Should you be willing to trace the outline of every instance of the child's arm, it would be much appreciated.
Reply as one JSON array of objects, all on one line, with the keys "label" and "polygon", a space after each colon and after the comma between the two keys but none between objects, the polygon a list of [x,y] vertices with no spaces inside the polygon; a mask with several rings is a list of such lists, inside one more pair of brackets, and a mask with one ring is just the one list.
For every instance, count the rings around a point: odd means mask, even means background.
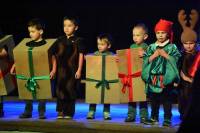
[{"label": "child's arm", "polygon": [[14,75],[15,75],[15,63],[14,63],[11,68],[10,71],[11,74]]},{"label": "child's arm", "polygon": [[55,56],[53,54],[52,59],[52,69],[50,73],[50,79],[51,79],[55,76],[57,67],[57,64]]},{"label": "child's arm", "polygon": [[159,54],[158,50],[154,50],[156,51],[149,57],[149,62],[152,62],[155,58],[159,56]]},{"label": "child's arm", "polygon": [[169,55],[162,49],[159,49],[158,51],[160,56],[164,57],[165,59],[169,59]]},{"label": "child's arm", "polygon": [[144,55],[145,53],[145,52],[143,48],[139,48],[138,54],[141,59]]},{"label": "child's arm", "polygon": [[0,58],[4,58],[8,55],[7,51],[3,48],[4,49],[0,49]]},{"label": "child's arm", "polygon": [[192,83],[193,79],[187,76],[186,76],[181,70],[180,75],[182,78],[184,80],[188,82]]},{"label": "child's arm", "polygon": [[83,65],[84,57],[83,53],[79,53],[79,60],[78,65],[78,69],[75,75],[76,80],[77,79],[80,79],[81,77],[81,73]]}]

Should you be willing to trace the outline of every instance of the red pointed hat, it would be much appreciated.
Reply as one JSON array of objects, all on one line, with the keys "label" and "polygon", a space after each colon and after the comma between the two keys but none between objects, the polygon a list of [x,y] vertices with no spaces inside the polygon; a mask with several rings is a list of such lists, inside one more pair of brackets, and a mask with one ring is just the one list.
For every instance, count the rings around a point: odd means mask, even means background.
[{"label": "red pointed hat", "polygon": [[173,22],[167,20],[161,19],[160,19],[158,23],[156,25],[154,30],[155,32],[160,31],[166,31],[170,36],[170,40],[172,43],[173,37],[173,33],[172,28]]}]

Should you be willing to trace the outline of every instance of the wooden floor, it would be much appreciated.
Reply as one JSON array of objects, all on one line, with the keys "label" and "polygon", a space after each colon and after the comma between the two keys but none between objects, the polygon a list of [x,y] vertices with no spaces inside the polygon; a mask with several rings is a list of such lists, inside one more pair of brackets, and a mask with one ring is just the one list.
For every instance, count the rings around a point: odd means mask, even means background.
[{"label": "wooden floor", "polygon": [[[73,120],[65,120],[67,119],[59,120],[56,119],[57,114],[55,110],[56,106],[55,101],[49,101],[47,104],[47,109],[46,113],[47,119],[45,120],[39,120],[38,117],[37,107],[38,103],[34,102],[33,118],[29,119],[19,119],[18,116],[23,112],[24,106],[24,102],[16,100],[13,102],[12,99],[6,101],[4,105],[5,117],[0,119],[0,131],[27,131],[60,133],[58,132],[73,133],[101,133],[127,133],[131,132],[134,133],[138,132],[143,133],[141,132],[148,133],[175,133],[177,130],[180,122],[179,118],[179,114],[176,105],[173,106],[173,112],[172,127],[162,127],[163,117],[163,110],[161,106],[160,112],[159,125],[152,126],[148,125],[140,124],[138,114],[137,117],[136,122],[126,123],[123,121],[126,116],[127,112],[127,104],[111,105],[111,110],[112,120],[108,121],[103,120],[103,114],[102,112],[103,108],[102,104],[97,106],[96,119],[94,120],[87,120],[86,117],[88,110],[88,104],[81,101],[78,101],[76,105],[76,113]],[[149,110],[150,113],[150,107]]]}]

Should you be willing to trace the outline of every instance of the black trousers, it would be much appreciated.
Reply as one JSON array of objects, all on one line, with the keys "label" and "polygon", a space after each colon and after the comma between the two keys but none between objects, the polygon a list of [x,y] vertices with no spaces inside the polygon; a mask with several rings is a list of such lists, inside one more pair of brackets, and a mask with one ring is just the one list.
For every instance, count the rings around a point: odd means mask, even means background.
[{"label": "black trousers", "polygon": [[[24,112],[28,114],[31,114],[33,110],[33,100],[25,100],[25,111]],[[41,113],[45,113],[46,111],[46,100],[38,100],[39,104],[38,102],[38,112]]]},{"label": "black trousers", "polygon": [[73,117],[75,113],[75,100],[65,99],[61,99],[57,98],[57,102],[56,111],[59,112],[63,112],[64,115]]},{"label": "black trousers", "polygon": [[189,99],[191,95],[191,90],[192,84],[184,81],[183,81],[179,84],[181,85],[177,88],[179,88],[178,103],[178,108],[180,113],[180,117],[182,120],[185,115],[186,111],[189,106],[190,101],[189,100]]},{"label": "black trousers", "polygon": [[171,121],[172,114],[171,109],[172,111],[172,92],[171,88],[164,88],[162,92],[161,93],[157,93],[149,92],[148,93],[150,99],[151,107],[151,118],[157,119],[158,121],[159,116],[159,112],[160,104],[163,103],[164,113],[164,119],[170,119]]},{"label": "black trousers", "polygon": [[3,111],[3,103],[4,99],[3,96],[0,96],[0,112]]}]

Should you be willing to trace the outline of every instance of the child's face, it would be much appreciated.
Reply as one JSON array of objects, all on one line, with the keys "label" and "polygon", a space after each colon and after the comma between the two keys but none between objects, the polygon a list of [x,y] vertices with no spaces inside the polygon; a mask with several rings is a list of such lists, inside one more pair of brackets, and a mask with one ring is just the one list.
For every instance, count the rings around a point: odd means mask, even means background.
[{"label": "child's face", "polygon": [[134,43],[138,44],[139,45],[143,43],[144,43],[144,42],[147,38],[148,36],[145,32],[143,28],[139,27],[135,27],[133,30],[133,39]]},{"label": "child's face", "polygon": [[111,46],[104,41],[105,40],[97,39],[97,41],[98,51],[102,53],[103,52],[108,51]]},{"label": "child's face", "polygon": [[68,20],[64,20],[64,31],[67,36],[70,36],[74,34],[74,33],[78,28],[79,27],[75,25],[72,21]]},{"label": "child's face", "polygon": [[40,39],[41,39],[43,32],[43,30],[39,30],[35,28],[37,27],[33,26],[29,26],[31,27],[28,27],[29,34],[32,40],[36,41]]},{"label": "child's face", "polygon": [[188,42],[184,42],[183,45],[185,51],[188,52],[193,52],[195,48],[195,42],[191,41],[186,41]]},{"label": "child's face", "polygon": [[156,34],[157,42],[161,43],[165,42],[168,38],[168,33],[165,31],[157,31]]}]

